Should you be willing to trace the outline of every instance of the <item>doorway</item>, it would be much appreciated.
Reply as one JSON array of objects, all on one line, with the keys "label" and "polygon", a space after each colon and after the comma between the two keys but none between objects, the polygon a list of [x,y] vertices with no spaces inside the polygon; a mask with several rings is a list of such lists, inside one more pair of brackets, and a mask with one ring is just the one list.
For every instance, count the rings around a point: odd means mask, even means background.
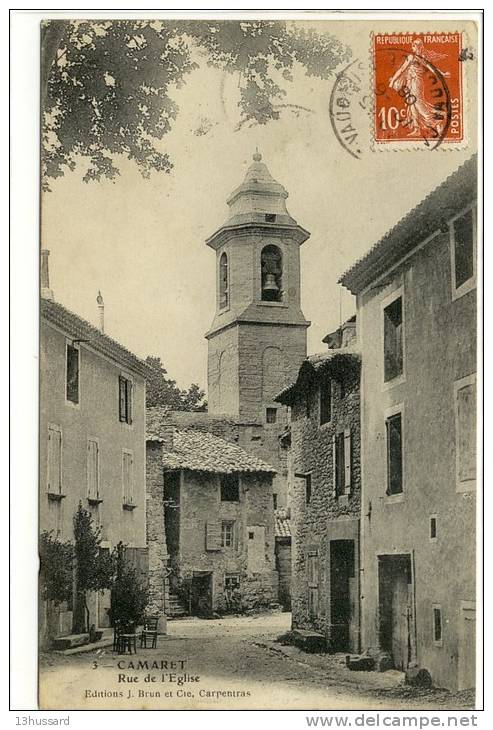
[{"label": "doorway", "polygon": [[192,578],[190,593],[190,610],[192,615],[207,618],[213,615],[213,572],[194,571]]},{"label": "doorway", "polygon": [[395,668],[404,671],[414,659],[415,651],[415,632],[414,597],[412,576],[411,557],[406,555],[379,556],[378,561],[379,596],[379,632],[380,648],[390,653]]},{"label": "doorway", "polygon": [[353,540],[330,540],[330,597],[331,651],[352,651],[352,623],[355,617],[356,584],[355,577],[355,544]]}]

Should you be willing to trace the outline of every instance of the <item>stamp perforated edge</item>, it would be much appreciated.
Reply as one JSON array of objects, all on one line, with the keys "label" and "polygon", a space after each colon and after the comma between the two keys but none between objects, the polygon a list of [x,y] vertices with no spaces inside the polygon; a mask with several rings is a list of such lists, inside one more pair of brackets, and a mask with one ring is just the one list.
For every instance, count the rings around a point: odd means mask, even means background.
[{"label": "stamp perforated edge", "polygon": [[[390,32],[383,32],[371,31],[369,35],[370,40],[369,47],[369,54],[370,106],[369,125],[370,151],[375,152],[385,152],[414,151],[418,150],[426,152],[442,150],[448,152],[461,151],[469,148],[468,119],[468,112],[469,108],[466,89],[464,67],[461,63],[461,72],[460,85],[462,100],[463,139],[459,142],[443,142],[431,150],[423,143],[416,139],[408,141],[401,140],[389,142],[375,140],[374,130],[376,107],[375,95],[374,91],[375,85],[374,40],[375,35],[385,34],[389,36]],[[440,31],[440,33],[457,34],[461,36],[461,49],[470,46],[466,30],[454,30]],[[437,34],[437,32],[427,31],[400,31],[395,31],[395,34],[408,35],[423,33]]]}]

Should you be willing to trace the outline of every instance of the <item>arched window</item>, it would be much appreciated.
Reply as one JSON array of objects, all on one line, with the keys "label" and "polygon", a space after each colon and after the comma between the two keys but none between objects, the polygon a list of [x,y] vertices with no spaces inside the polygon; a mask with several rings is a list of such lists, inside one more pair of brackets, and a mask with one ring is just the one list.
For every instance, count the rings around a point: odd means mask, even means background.
[{"label": "arched window", "polygon": [[282,268],[282,254],[279,248],[273,245],[268,245],[263,248],[261,255],[261,299],[264,301],[282,301],[283,296],[282,277],[283,273]]},{"label": "arched window", "polygon": [[228,259],[226,253],[223,252],[220,258],[219,269],[219,308],[222,309],[227,307],[229,303],[229,291],[228,268]]}]

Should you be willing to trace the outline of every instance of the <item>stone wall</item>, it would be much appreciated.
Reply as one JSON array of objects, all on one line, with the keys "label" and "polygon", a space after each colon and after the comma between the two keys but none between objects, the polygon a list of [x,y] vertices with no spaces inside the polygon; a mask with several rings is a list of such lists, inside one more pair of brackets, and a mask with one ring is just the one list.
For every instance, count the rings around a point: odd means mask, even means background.
[{"label": "stone wall", "polygon": [[146,477],[147,483],[147,532],[149,575],[149,603],[164,613],[166,605],[166,577],[168,557],[167,553],[164,509],[164,475],[162,463],[162,443],[155,441],[147,441]]},{"label": "stone wall", "polygon": [[[362,555],[364,580],[362,610],[363,649],[377,646],[379,641],[378,609],[379,605],[378,556],[405,555],[412,564],[415,607],[416,661],[431,673],[434,682],[450,689],[470,687],[473,678],[466,684],[464,665],[474,660],[467,654],[472,643],[465,630],[473,623],[464,614],[469,610],[474,616],[475,594],[475,527],[476,507],[475,490],[466,491],[457,486],[456,451],[458,446],[454,384],[476,372],[476,292],[474,288],[463,296],[455,297],[451,289],[451,240],[448,232],[439,231],[388,276],[382,286],[369,288],[366,294],[359,297],[358,309],[363,357],[364,404],[362,420],[365,435],[362,448],[365,501],[361,512],[365,549]],[[401,292],[403,305],[404,376],[389,384],[383,381],[382,311],[388,297],[396,296]],[[401,409],[403,441],[403,492],[397,495],[387,495],[385,420],[396,409]],[[437,605],[442,610],[442,641],[434,641],[433,630],[434,609]],[[436,522],[436,538],[430,539],[430,519],[434,515]]]},{"label": "stone wall", "polygon": [[[328,638],[330,631],[330,589],[328,573],[331,523],[340,522],[348,525],[359,518],[360,512],[361,473],[360,466],[360,411],[359,374],[353,371],[346,378],[344,384],[344,394],[342,398],[339,382],[332,380],[332,420],[320,426],[319,387],[312,387],[310,417],[307,417],[305,393],[300,392],[292,409],[292,435],[290,477],[292,493],[292,549],[293,553],[292,596],[293,626],[301,628],[312,628],[324,633]],[[351,493],[347,496],[335,497],[334,481],[333,436],[336,432],[350,428],[352,445],[351,472]],[[319,607],[316,617],[309,614],[308,595],[307,553],[311,551],[318,551],[319,575]],[[305,480],[295,476],[311,472],[311,499],[307,505]]]},{"label": "stone wall", "polygon": [[[220,484],[219,475],[184,472],[182,480],[180,504],[181,521],[180,530],[180,564],[179,573],[181,582],[185,584],[191,580],[194,571],[213,572],[213,611],[222,612],[228,609],[224,587],[225,574],[239,575],[240,580],[240,608],[244,610],[265,607],[277,600],[277,577],[274,558],[274,530],[271,477],[266,475],[252,474],[241,475],[240,502],[221,502],[220,497]],[[206,531],[208,522],[230,520],[235,521],[235,545],[230,548],[206,549]],[[248,570],[249,528],[262,527],[264,532],[263,563],[262,568],[254,572]]]}]

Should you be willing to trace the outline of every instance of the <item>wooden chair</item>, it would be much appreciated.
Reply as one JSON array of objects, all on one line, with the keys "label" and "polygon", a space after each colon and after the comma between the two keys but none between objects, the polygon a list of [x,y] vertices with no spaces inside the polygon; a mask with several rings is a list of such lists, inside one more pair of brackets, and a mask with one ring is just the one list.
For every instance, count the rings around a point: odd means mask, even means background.
[{"label": "wooden chair", "polygon": [[152,642],[150,648],[156,648],[157,646],[158,625],[159,617],[158,616],[149,616],[145,618],[143,627],[142,632],[140,638],[140,648],[147,648],[147,641],[148,639]]},{"label": "wooden chair", "polygon": [[113,651],[116,652],[120,652],[120,637],[122,630],[120,623],[121,622],[115,622],[114,626],[113,645]]}]

